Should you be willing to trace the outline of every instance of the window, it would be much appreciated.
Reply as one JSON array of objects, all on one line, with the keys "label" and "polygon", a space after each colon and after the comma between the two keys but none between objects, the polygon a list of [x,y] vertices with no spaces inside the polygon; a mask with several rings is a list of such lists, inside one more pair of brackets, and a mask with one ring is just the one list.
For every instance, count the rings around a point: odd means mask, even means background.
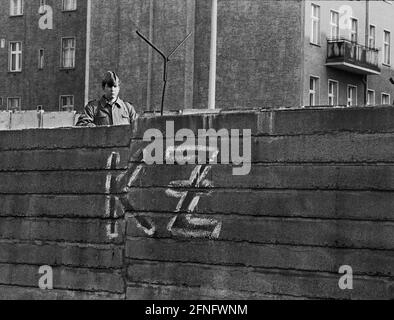
[{"label": "window", "polygon": [[64,96],[60,96],[60,104],[59,109],[60,111],[69,110],[73,110],[74,108],[74,96],[70,95],[62,95]]},{"label": "window", "polygon": [[44,49],[39,49],[38,58],[38,67],[39,69],[43,69],[44,67]]},{"label": "window", "polygon": [[375,91],[370,89],[369,89],[367,93],[367,105],[375,105]]},{"label": "window", "polygon": [[375,48],[376,46],[376,27],[374,25],[370,25],[369,30],[369,44],[368,44],[370,48]]},{"label": "window", "polygon": [[384,53],[383,62],[384,64],[389,65],[391,64],[391,33],[388,31],[384,31],[384,46],[383,55]]},{"label": "window", "polygon": [[77,7],[76,0],[63,0],[62,10],[65,11],[71,11],[76,10]]},{"label": "window", "polygon": [[333,80],[329,80],[328,83],[328,105],[333,106],[338,105],[338,82]]},{"label": "window", "polygon": [[356,86],[348,85],[347,102],[347,106],[356,106],[357,104],[357,88]]},{"label": "window", "polygon": [[311,36],[311,43],[318,45],[320,45],[320,6],[313,4],[312,5],[312,13],[311,17],[312,23]]},{"label": "window", "polygon": [[358,41],[358,23],[357,19],[353,18],[351,18],[351,36],[350,34],[351,41],[357,43]]},{"label": "window", "polygon": [[22,71],[22,43],[20,42],[10,42],[9,57],[9,71],[12,72],[18,72]]},{"label": "window", "polygon": [[62,51],[61,63],[61,67],[64,68],[74,68],[75,66],[75,38],[62,38],[62,48],[61,53]]},{"label": "window", "polygon": [[23,15],[23,0],[10,0],[10,15],[13,16],[19,16]]},{"label": "window", "polygon": [[319,79],[320,78],[311,76],[310,79],[309,101],[309,105],[312,106],[318,105],[319,103]]},{"label": "window", "polygon": [[19,97],[12,97],[7,99],[7,110],[21,110],[21,98]]},{"label": "window", "polygon": [[384,105],[388,105],[392,104],[390,102],[391,98],[390,100],[390,94],[382,93],[381,98],[381,104]]},{"label": "window", "polygon": [[330,35],[331,39],[338,39],[339,37],[339,13],[335,11],[331,11],[330,14],[330,31],[331,29]]}]

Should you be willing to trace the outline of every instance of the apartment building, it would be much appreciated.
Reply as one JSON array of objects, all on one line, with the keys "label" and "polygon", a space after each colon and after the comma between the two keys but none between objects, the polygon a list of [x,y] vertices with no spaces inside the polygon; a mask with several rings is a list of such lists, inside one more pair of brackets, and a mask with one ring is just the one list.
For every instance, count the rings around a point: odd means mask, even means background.
[{"label": "apartment building", "polygon": [[[0,110],[32,110],[36,109],[55,110],[67,110],[84,103],[86,30],[86,1],[68,0],[0,0],[0,79],[2,83],[0,87]],[[49,11],[44,10],[45,5],[51,6]]]},{"label": "apartment building", "polygon": [[394,77],[394,57],[392,47],[394,28],[394,6],[393,1],[305,1],[305,41],[304,62],[303,105],[307,106],[312,105],[368,105],[391,104],[394,98],[394,86],[389,79]]},{"label": "apartment building", "polygon": [[[136,34],[137,29],[167,54],[188,34],[193,34],[170,59],[165,110],[206,109],[208,105],[211,35],[212,0],[119,0],[115,1],[81,0],[0,0],[0,80],[4,83],[0,88],[0,109],[9,109],[82,110],[85,103],[101,94],[100,76],[107,70],[116,70],[122,81],[122,97],[133,103],[140,112],[158,110],[160,106],[163,80],[163,58],[153,50]],[[394,85],[388,80],[394,77],[392,39],[394,28],[394,4],[390,1],[261,0],[257,1],[235,0],[218,0],[217,22],[218,20],[215,102],[218,109],[297,107],[315,105],[339,105],[390,104],[394,98]],[[53,16],[52,24],[46,19],[48,12],[49,8]]]}]

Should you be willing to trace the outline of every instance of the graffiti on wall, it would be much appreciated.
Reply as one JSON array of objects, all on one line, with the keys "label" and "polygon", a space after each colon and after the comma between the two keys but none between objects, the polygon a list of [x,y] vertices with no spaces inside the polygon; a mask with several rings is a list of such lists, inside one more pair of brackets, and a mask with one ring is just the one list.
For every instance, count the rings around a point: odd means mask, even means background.
[{"label": "graffiti on wall", "polygon": [[[189,177],[185,180],[181,180],[169,181],[168,188],[164,192],[169,197],[180,199],[173,211],[177,214],[170,218],[165,230],[174,236],[198,238],[218,238],[220,234],[222,226],[221,222],[214,219],[204,218],[197,216],[195,212],[201,197],[208,196],[212,193],[213,182],[207,178],[212,169],[211,165],[208,164],[204,165],[196,165],[193,169]],[[105,187],[106,198],[105,207],[106,216],[110,221],[107,227],[107,234],[109,238],[114,238],[118,236],[118,224],[115,218],[119,217],[118,210],[131,215],[137,227],[147,235],[152,237],[156,234],[158,227],[153,218],[136,212],[132,206],[128,197],[139,179],[143,179],[144,173],[150,168],[143,160],[144,148],[141,148],[131,156],[127,170],[119,174],[109,173],[107,175]],[[120,162],[120,155],[116,152],[112,152],[107,161],[107,170],[116,170]],[[215,149],[215,152],[211,152],[211,157],[217,157],[219,151]],[[196,146],[194,150],[199,151],[206,147]],[[166,152],[166,157],[173,153]]]}]

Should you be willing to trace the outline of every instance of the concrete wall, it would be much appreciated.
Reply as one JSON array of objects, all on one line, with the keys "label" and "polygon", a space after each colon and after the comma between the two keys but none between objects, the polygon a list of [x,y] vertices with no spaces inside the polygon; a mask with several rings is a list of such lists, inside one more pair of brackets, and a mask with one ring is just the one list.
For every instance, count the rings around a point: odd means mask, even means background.
[{"label": "concrete wall", "polygon": [[[206,298],[273,299],[341,298],[346,299],[393,298],[394,201],[393,192],[394,108],[279,110],[268,112],[246,112],[140,119],[134,126],[14,131],[0,132],[0,298],[41,298],[192,299]],[[175,129],[188,128],[194,131],[201,128],[252,129],[252,169],[248,176],[232,176],[232,165],[214,165],[206,170],[206,183],[198,184],[191,178],[195,165],[143,165],[140,155],[147,143],[140,140],[147,128],[165,129],[165,120],[175,120]],[[45,292],[37,289],[40,265],[51,265],[54,269],[54,290]],[[184,213],[176,211],[180,201],[175,191],[187,192],[185,200],[200,194],[200,199],[188,222]],[[342,264],[352,266],[354,274],[354,289],[342,291],[338,288],[339,268]]]},{"label": "concrete wall", "polygon": [[44,112],[43,110],[38,112],[34,110],[35,111],[24,111],[14,112],[4,111],[0,112],[0,130],[19,130],[23,129],[46,128],[52,128],[71,127],[75,125],[77,121],[79,116],[74,111],[70,112]]}]

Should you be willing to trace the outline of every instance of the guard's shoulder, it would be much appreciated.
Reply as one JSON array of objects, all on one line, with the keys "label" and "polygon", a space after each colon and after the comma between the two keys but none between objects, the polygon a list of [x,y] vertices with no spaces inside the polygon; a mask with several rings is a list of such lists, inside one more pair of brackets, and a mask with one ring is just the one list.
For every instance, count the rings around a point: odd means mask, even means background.
[{"label": "guard's shoulder", "polygon": [[98,105],[98,102],[100,102],[96,99],[92,100],[87,103],[87,106],[94,106]]},{"label": "guard's shoulder", "polygon": [[129,111],[133,111],[134,109],[134,108],[133,104],[129,102],[124,100],[120,100],[123,104]]},{"label": "guard's shoulder", "polygon": [[85,109],[90,110],[88,109],[92,110],[96,110],[98,108],[99,104],[99,100],[96,99],[94,100],[89,101],[85,107]]}]

